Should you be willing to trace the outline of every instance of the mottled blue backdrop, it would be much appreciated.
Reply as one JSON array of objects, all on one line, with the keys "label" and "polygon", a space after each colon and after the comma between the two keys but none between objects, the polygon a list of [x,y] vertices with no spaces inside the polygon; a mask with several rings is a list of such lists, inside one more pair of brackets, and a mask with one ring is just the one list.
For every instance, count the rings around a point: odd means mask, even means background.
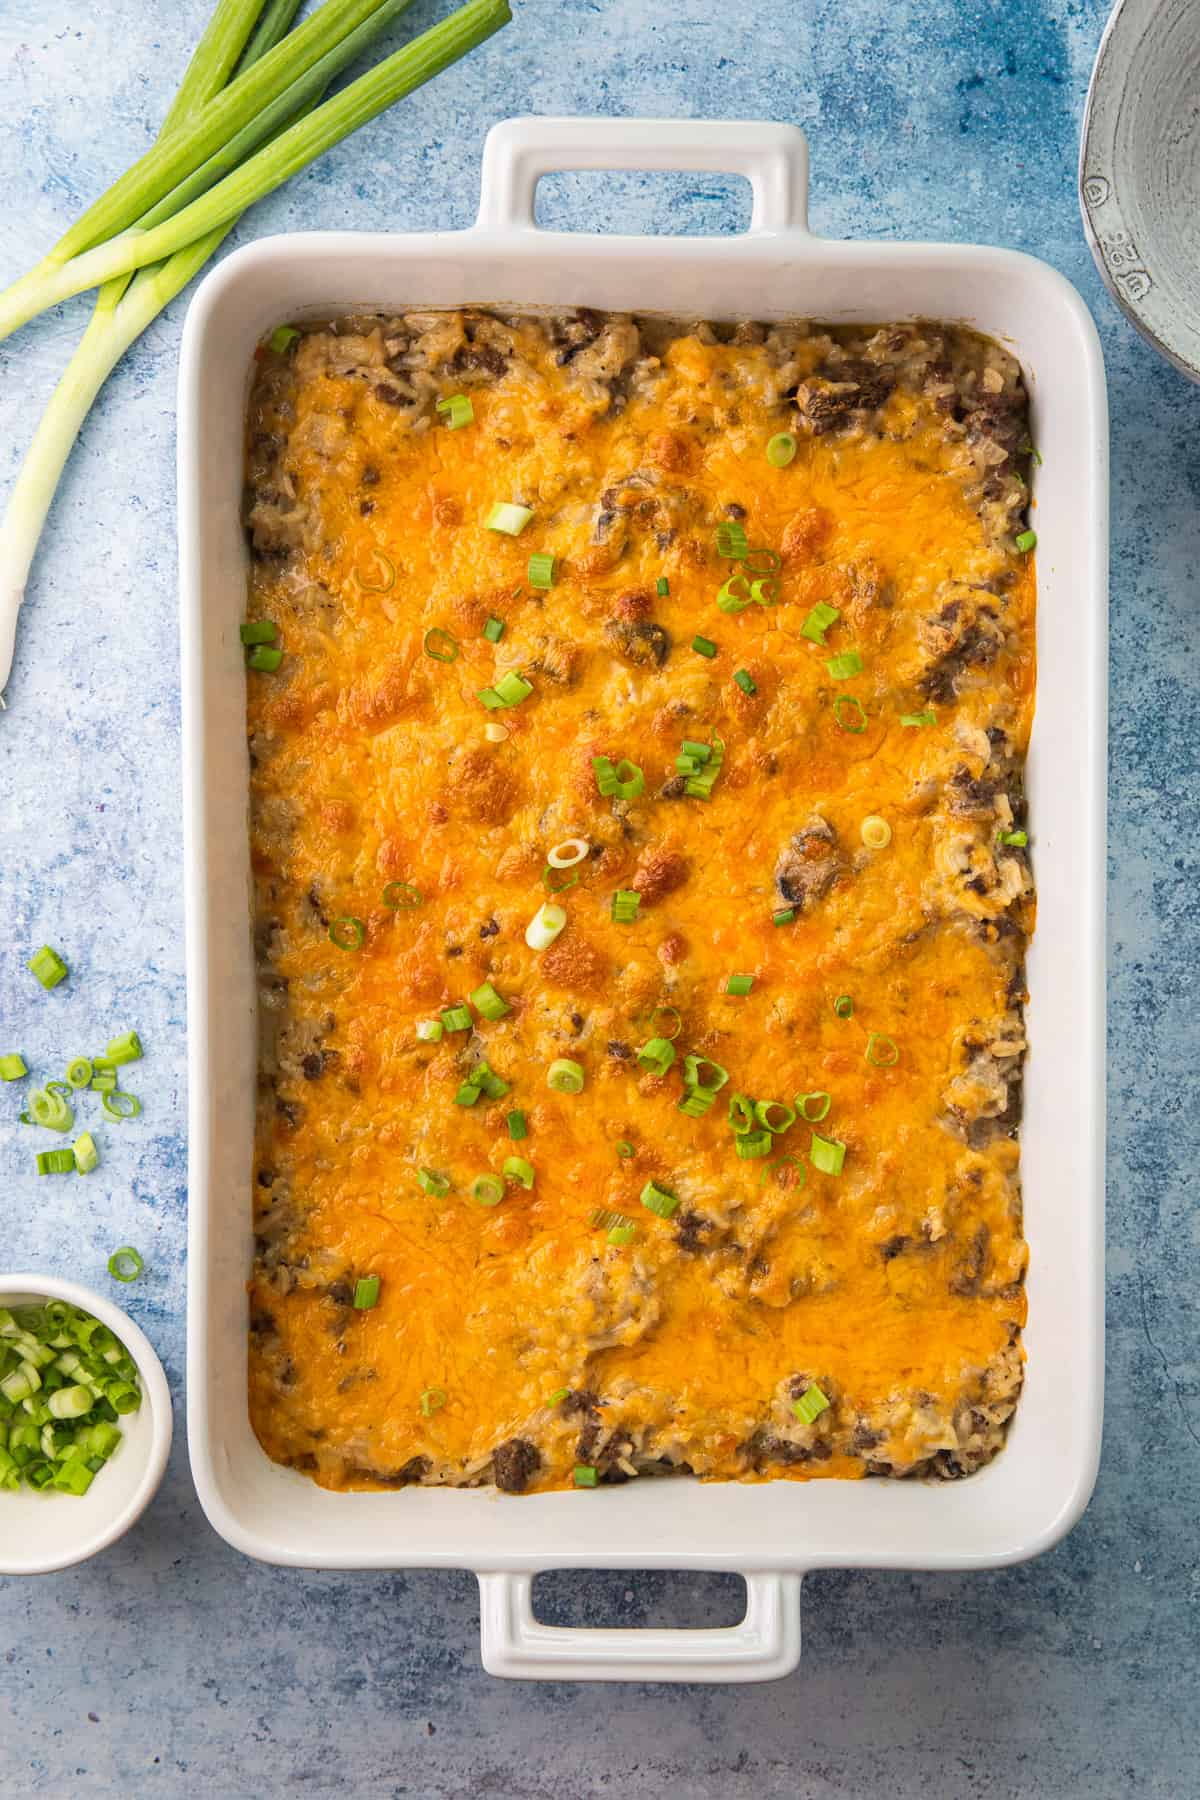
[{"label": "mottled blue backdrop", "polygon": [[[1101,289],[1082,239],[1073,182],[1081,108],[1105,10],[1102,0],[733,0],[514,0],[515,24],[497,41],[259,206],[233,238],[316,225],[426,229],[470,222],[486,127],[521,111],[768,117],[799,122],[812,137],[814,227],[827,234],[984,240],[1034,251],[1071,276],[1096,311],[1108,360],[1114,414],[1109,1313],[1107,1442],[1096,1500],[1070,1540],[1036,1564],[991,1575],[823,1574],[805,1584],[805,1662],[794,1680],[760,1689],[528,1688],[480,1673],[475,1582],[446,1572],[364,1576],[277,1572],[242,1559],[213,1535],[195,1504],[180,1435],[167,1484],[142,1524],[114,1551],[81,1571],[0,1586],[0,1795],[373,1795],[736,1800],[774,1796],[1108,1797],[1197,1794],[1200,1228],[1190,1195],[1200,1157],[1197,1110],[1200,821],[1199,396],[1133,336]],[[93,1043],[99,1021],[138,1025],[147,1040],[144,1122],[106,1132],[107,1162],[87,1183],[30,1178],[17,1126],[0,1121],[0,1266],[46,1266],[100,1284],[112,1245],[140,1244],[149,1267],[130,1304],[161,1351],[183,1412],[185,1099],[173,426],[181,298],[123,364],[89,423],[58,502],[24,615],[9,713],[0,720],[0,1045],[45,1060]],[[0,21],[0,278],[17,275],[153,135],[208,2],[2,0]],[[746,211],[736,182],[586,176],[545,183],[542,210],[555,223],[673,232],[734,230]],[[578,1621],[727,1623],[737,1614],[741,1585],[725,1577],[548,1577],[543,1610]],[[15,471],[33,420],[87,317],[79,300],[0,345],[0,485]],[[72,984],[45,998],[21,968],[28,949],[48,939],[70,958]]]}]

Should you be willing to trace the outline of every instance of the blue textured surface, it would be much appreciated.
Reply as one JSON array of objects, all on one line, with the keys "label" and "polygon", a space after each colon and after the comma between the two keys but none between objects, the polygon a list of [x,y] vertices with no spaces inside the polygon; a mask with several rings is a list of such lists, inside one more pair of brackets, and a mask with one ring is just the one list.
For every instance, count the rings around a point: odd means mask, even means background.
[{"label": "blue textured surface", "polygon": [[[474,1581],[463,1575],[338,1576],[266,1570],[215,1539],[194,1500],[181,1441],[159,1501],[119,1548],[79,1571],[0,1587],[0,1795],[295,1795],[696,1796],[1054,1797],[1197,1794],[1200,1597],[1196,1497],[1200,1458],[1200,1230],[1188,1192],[1200,1152],[1196,1105],[1200,683],[1196,663],[1200,397],[1135,339],[1101,289],[1082,239],[1072,179],[1082,101],[1105,10],[1096,0],[904,0],[712,7],[692,0],[515,0],[517,21],[501,39],[261,205],[234,238],[305,226],[429,228],[470,222],[486,126],[521,110],[767,116],[800,122],[812,136],[814,225],[827,234],[988,240],[1041,254],[1078,283],[1099,318],[1110,372],[1114,429],[1109,1390],[1104,1466],[1091,1511],[1066,1543],[1034,1565],[986,1576],[822,1575],[805,1584],[805,1663],[793,1681],[761,1689],[521,1688],[480,1673]],[[140,1026],[151,1052],[138,1074],[145,1121],[104,1132],[105,1167],[85,1183],[31,1179],[17,1126],[0,1122],[0,1267],[44,1266],[99,1284],[112,1245],[137,1242],[150,1265],[130,1304],[158,1346],[182,1403],[185,1163],[178,670],[173,545],[173,409],[181,300],[124,362],[89,423],[58,502],[24,615],[9,712],[0,722],[0,1038],[40,1068],[94,1042],[101,1022]],[[152,135],[208,5],[8,0],[0,10],[0,277],[16,276]],[[545,184],[546,219],[659,231],[732,229],[744,215],[733,183],[585,177]],[[729,1623],[742,1590],[726,1577],[549,1577],[543,1610],[575,1621]],[[15,470],[34,416],[87,317],[81,300],[0,345],[0,484]],[[58,944],[73,965],[71,984],[43,998],[22,963],[42,940]]]}]

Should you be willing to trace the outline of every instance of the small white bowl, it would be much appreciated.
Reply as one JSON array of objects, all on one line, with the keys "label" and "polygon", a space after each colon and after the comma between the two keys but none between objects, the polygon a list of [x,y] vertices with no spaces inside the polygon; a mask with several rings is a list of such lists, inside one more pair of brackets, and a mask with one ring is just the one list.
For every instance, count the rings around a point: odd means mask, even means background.
[{"label": "small white bowl", "polygon": [[0,1274],[0,1307],[11,1308],[50,1299],[62,1300],[94,1316],[117,1335],[135,1361],[141,1378],[142,1402],[138,1410],[120,1419],[123,1442],[85,1495],[77,1497],[61,1493],[40,1493],[23,1486],[18,1492],[0,1492],[0,1575],[44,1574],[83,1562],[117,1541],[137,1520],[161,1484],[172,1440],[173,1424],[170,1392],[159,1358],[143,1332],[121,1308],[91,1289],[68,1280],[30,1273]]}]

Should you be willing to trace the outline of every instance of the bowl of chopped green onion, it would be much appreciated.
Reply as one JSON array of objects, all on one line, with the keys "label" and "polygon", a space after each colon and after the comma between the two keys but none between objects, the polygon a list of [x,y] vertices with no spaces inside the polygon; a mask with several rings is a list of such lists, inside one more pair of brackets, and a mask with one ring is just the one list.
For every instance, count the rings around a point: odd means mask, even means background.
[{"label": "bowl of chopped green onion", "polygon": [[92,1557],[122,1536],[143,1512],[162,1481],[172,1437],[172,1402],[162,1365],[145,1335],[125,1312],[95,1291],[61,1278],[22,1273],[0,1276],[0,1574],[38,1574],[65,1568]]}]

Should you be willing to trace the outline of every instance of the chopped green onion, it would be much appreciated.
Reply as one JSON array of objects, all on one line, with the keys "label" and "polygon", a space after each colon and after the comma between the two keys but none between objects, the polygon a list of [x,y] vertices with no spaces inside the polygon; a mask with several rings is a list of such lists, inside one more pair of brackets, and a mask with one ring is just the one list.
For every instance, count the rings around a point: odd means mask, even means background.
[{"label": "chopped green onion", "polygon": [[345,951],[354,952],[361,950],[366,939],[366,928],[362,920],[352,916],[343,916],[333,921],[329,926],[328,935],[331,941],[339,948]]},{"label": "chopped green onion", "polygon": [[735,1139],[735,1146],[738,1157],[747,1160],[764,1158],[770,1155],[773,1140],[770,1132],[765,1129],[739,1134]]},{"label": "chopped green onion", "polygon": [[598,1471],[595,1467],[579,1464],[574,1467],[573,1473],[574,1485],[578,1488],[595,1488],[598,1483]]},{"label": "chopped green onion", "polygon": [[728,978],[726,990],[727,995],[742,997],[748,996],[753,989],[755,977],[751,975],[736,974]]},{"label": "chopped green onion", "polygon": [[381,895],[382,906],[390,910],[405,910],[412,909],[422,904],[423,896],[415,886],[401,881],[393,881],[386,884]]},{"label": "chopped green onion", "polygon": [[454,1103],[459,1106],[470,1107],[476,1104],[482,1092],[482,1085],[477,1081],[463,1081],[456,1092],[454,1098]]},{"label": "chopped green onion", "polygon": [[567,915],[565,910],[551,902],[545,902],[537,911],[526,928],[525,941],[529,948],[542,951],[555,941],[567,924]]},{"label": "chopped green onion", "polygon": [[68,975],[68,966],[58,953],[49,946],[42,946],[26,965],[46,990],[50,990],[61,982]]},{"label": "chopped green onion", "polygon": [[90,1059],[83,1057],[73,1058],[68,1065],[66,1072],[66,1080],[71,1089],[80,1089],[88,1086],[93,1076],[93,1066]]},{"label": "chopped green onion", "polygon": [[[775,604],[779,597],[780,589],[779,583],[773,576],[767,575],[752,581],[750,587],[751,601],[764,606]],[[765,551],[757,554],[767,554]],[[748,561],[746,567],[750,566]]]},{"label": "chopped green onion", "polygon": [[101,1098],[104,1112],[111,1118],[121,1121],[130,1121],[140,1116],[142,1109],[140,1100],[134,1095],[116,1089],[110,1092],[103,1092]]},{"label": "chopped green onion", "polygon": [[547,1072],[547,1085],[556,1092],[571,1095],[578,1094],[584,1088],[585,1078],[583,1067],[577,1062],[566,1058],[557,1058],[552,1061]]},{"label": "chopped green onion", "polygon": [[1015,546],[1018,552],[1027,553],[1033,550],[1037,543],[1037,533],[1031,529],[1023,532],[1016,537]]},{"label": "chopped green onion", "polygon": [[676,1054],[673,1043],[663,1037],[652,1037],[637,1051],[637,1061],[661,1078],[674,1063]]},{"label": "chopped green onion", "polygon": [[440,1020],[423,1020],[417,1023],[416,1034],[420,1041],[434,1043],[440,1042],[444,1032],[444,1026]]},{"label": "chopped green onion", "polygon": [[554,584],[556,558],[551,554],[542,552],[531,555],[528,564],[527,577],[530,587],[543,591],[551,589]]},{"label": "chopped green onion", "polygon": [[820,1388],[814,1384],[809,1386],[801,1397],[792,1402],[792,1410],[795,1416],[805,1424],[810,1426],[830,1406],[830,1402]]},{"label": "chopped green onion", "polygon": [[440,1388],[424,1389],[419,1398],[420,1408],[423,1415],[428,1417],[446,1405],[448,1400],[448,1396],[445,1390]]},{"label": "chopped green onion", "polygon": [[528,1134],[528,1129],[525,1113],[519,1109],[514,1109],[508,1113],[506,1122],[510,1140],[515,1141],[523,1140]]},{"label": "chopped green onion", "polygon": [[867,848],[878,851],[887,847],[892,839],[892,829],[888,822],[878,815],[868,815],[862,822],[860,829],[861,840]]},{"label": "chopped green onion", "polygon": [[459,646],[456,640],[441,627],[433,627],[424,634],[423,647],[425,655],[434,660],[449,664],[455,661],[459,653]]},{"label": "chopped green onion", "polygon": [[494,616],[490,616],[485,625],[483,632],[485,639],[494,644],[500,642],[505,629],[505,622]]},{"label": "chopped green onion", "polygon": [[126,1245],[114,1251],[110,1257],[107,1266],[109,1274],[116,1280],[123,1283],[131,1283],[142,1274],[144,1267],[143,1259],[137,1250]]},{"label": "chopped green onion", "polygon": [[276,623],[268,620],[242,622],[240,629],[240,640],[243,645],[249,646],[274,643],[278,635]]},{"label": "chopped green onion", "polygon": [[854,1011],[854,1002],[852,997],[846,993],[837,997],[834,1002],[833,1009],[838,1018],[846,1019],[852,1016]]},{"label": "chopped green onion", "polygon": [[760,547],[748,551],[744,559],[744,566],[754,575],[772,575],[778,572],[782,565],[782,558],[778,552],[766,547]]},{"label": "chopped green onion", "polygon": [[824,645],[826,631],[836,622],[840,615],[839,610],[823,602],[818,602],[807,615],[800,629],[800,635],[817,644]]},{"label": "chopped green onion", "polygon": [[707,658],[713,658],[717,653],[717,645],[706,637],[698,635],[692,639],[691,647],[693,651]]},{"label": "chopped green onion", "polygon": [[865,1052],[866,1060],[874,1066],[883,1068],[893,1066],[899,1061],[899,1049],[894,1039],[886,1034],[870,1033]]},{"label": "chopped green onion", "polygon": [[669,1004],[659,1004],[654,1007],[649,1018],[649,1027],[652,1034],[666,1037],[672,1041],[678,1037],[682,1029],[683,1021],[679,1009]]},{"label": "chopped green onion", "polygon": [[735,682],[744,693],[752,697],[757,691],[756,684],[749,672],[744,669],[739,669],[734,675]]},{"label": "chopped green onion", "polygon": [[473,404],[469,396],[461,393],[437,401],[435,411],[445,415],[447,429],[457,430],[473,422],[474,418]]},{"label": "chopped green onion", "polygon": [[748,546],[748,541],[744,528],[738,520],[723,520],[716,527],[716,546],[718,555],[725,559],[738,560],[745,556]]},{"label": "chopped green onion", "polygon": [[1024,848],[1028,845],[1028,834],[1024,829],[998,832],[998,841],[1002,846]]},{"label": "chopped green onion", "polygon": [[707,763],[713,754],[711,746],[703,741],[683,739],[681,746],[681,751],[701,763]]},{"label": "chopped green onion", "polygon": [[80,1384],[61,1388],[49,1394],[47,1401],[48,1410],[53,1418],[60,1421],[80,1419],[92,1410],[93,1396],[89,1387]]},{"label": "chopped green onion", "polygon": [[866,731],[868,723],[866,712],[859,700],[852,696],[839,696],[834,703],[834,710],[836,721],[842,730],[855,734],[860,734]]},{"label": "chopped green onion", "polygon": [[28,1068],[19,1052],[0,1055],[0,1081],[11,1082],[22,1078],[28,1074]]},{"label": "chopped green onion", "polygon": [[693,1054],[684,1057],[683,1068],[683,1076],[686,1085],[715,1093],[721,1089],[729,1080],[728,1071],[721,1065],[706,1057]]},{"label": "chopped green onion", "polygon": [[105,1060],[107,1064],[117,1067],[133,1061],[141,1060],[144,1054],[140,1039],[136,1031],[131,1030],[109,1041],[106,1047]]},{"label": "chopped green onion", "polygon": [[486,529],[515,537],[519,536],[533,516],[533,510],[522,505],[511,503],[497,503],[492,506],[484,523]]},{"label": "chopped green onion", "polygon": [[481,1087],[486,1097],[491,1100],[503,1098],[510,1090],[510,1084],[493,1071],[484,1059],[476,1067],[474,1079]]},{"label": "chopped green onion", "polygon": [[932,726],[936,724],[936,714],[932,711],[925,711],[920,713],[902,714],[899,721],[902,727],[915,728]]},{"label": "chopped green onion", "polygon": [[541,880],[549,893],[558,894],[565,892],[577,885],[579,880],[579,874],[556,869],[551,865],[547,864],[542,873]]},{"label": "chopped green onion", "polygon": [[628,759],[621,759],[615,767],[607,757],[600,756],[592,759],[600,794],[604,797],[616,795],[626,800],[635,800],[643,792],[645,784],[643,770]]},{"label": "chopped green onion", "polygon": [[560,1404],[567,1397],[570,1392],[569,1387],[562,1387],[547,1396],[545,1404],[552,1407]]},{"label": "chopped green onion", "polygon": [[490,1021],[495,1022],[509,1014],[513,1010],[495,988],[488,980],[470,994],[469,1000],[483,1016]]},{"label": "chopped green onion", "polygon": [[45,1083],[45,1091],[49,1094],[56,1095],[65,1101],[69,1101],[73,1096],[73,1092],[69,1084],[64,1081],[53,1080]]},{"label": "chopped green onion", "polygon": [[634,1156],[636,1152],[634,1146],[626,1140],[619,1140],[615,1146],[617,1156],[622,1159],[628,1159]]},{"label": "chopped green onion", "polygon": [[278,648],[266,645],[256,645],[248,651],[245,659],[247,668],[257,672],[276,672],[283,661],[283,652]]},{"label": "chopped green onion", "polygon": [[781,1101],[757,1101],[754,1105],[754,1118],[759,1125],[774,1135],[784,1133],[796,1120],[796,1111]]},{"label": "chopped green onion", "polygon": [[611,905],[611,916],[614,922],[626,924],[637,921],[641,895],[635,890],[616,890]]},{"label": "chopped green onion", "polygon": [[796,909],[790,906],[775,910],[772,915],[773,926],[780,927],[793,923],[796,917]]},{"label": "chopped green onion", "polygon": [[418,1170],[417,1179],[419,1187],[425,1192],[438,1197],[443,1196],[449,1191],[450,1185],[449,1179],[442,1173],[423,1167]]},{"label": "chopped green onion", "polygon": [[502,707],[506,708],[516,706],[526,699],[533,691],[532,685],[516,671],[508,671],[495,685],[494,691]]},{"label": "chopped green onion", "polygon": [[729,1097],[727,1119],[735,1134],[739,1135],[750,1132],[755,1124],[754,1103],[749,1096],[736,1091]]},{"label": "chopped green onion", "polygon": [[766,447],[766,456],[769,464],[773,467],[781,469],[789,465],[795,457],[797,450],[797,440],[791,433],[781,432],[772,436]]},{"label": "chopped green onion", "polygon": [[75,1142],[73,1149],[77,1172],[82,1175],[92,1172],[99,1164],[98,1150],[91,1132],[83,1132]]},{"label": "chopped green onion", "polygon": [[498,1205],[504,1196],[504,1187],[501,1179],[491,1174],[485,1174],[476,1178],[472,1184],[472,1197],[478,1205],[490,1208]]},{"label": "chopped green onion", "polygon": [[590,1222],[593,1229],[607,1229],[628,1223],[626,1215],[616,1210],[604,1208],[596,1208],[591,1215]]},{"label": "chopped green onion", "polygon": [[504,1177],[520,1182],[525,1189],[532,1189],[535,1178],[534,1166],[522,1157],[511,1156],[506,1158],[502,1166]]},{"label": "chopped green onion", "polygon": [[31,1090],[28,1099],[28,1111],[33,1123],[44,1128],[59,1131],[66,1131],[72,1126],[74,1116],[72,1110],[63,1097],[49,1088]]},{"label": "chopped green onion", "polygon": [[372,1275],[357,1279],[354,1292],[353,1307],[357,1310],[369,1310],[374,1308],[378,1302],[381,1284],[379,1276]]},{"label": "chopped green onion", "polygon": [[461,1003],[457,1003],[441,1011],[441,1019],[446,1031],[451,1033],[472,1029],[473,1021],[469,1009]]},{"label": "chopped green onion", "polygon": [[669,1220],[679,1205],[679,1198],[650,1179],[644,1186],[639,1197],[642,1205],[661,1218]]},{"label": "chopped green onion", "polygon": [[632,1222],[612,1227],[606,1232],[606,1242],[615,1247],[626,1247],[636,1238],[637,1228]]},{"label": "chopped green onion", "polygon": [[677,1110],[692,1118],[702,1118],[715,1103],[715,1091],[693,1087],[687,1090],[684,1096],[677,1104]]},{"label": "chopped green onion", "polygon": [[286,325],[280,325],[274,329],[267,340],[269,349],[276,354],[285,354],[300,337],[300,332],[293,327]]},{"label": "chopped green onion", "polygon": [[748,608],[753,603],[749,583],[744,575],[736,573],[723,583],[717,594],[717,605],[722,612],[735,615]]},{"label": "chopped green onion", "polygon": [[820,1171],[835,1176],[840,1175],[843,1168],[846,1151],[846,1146],[843,1142],[822,1137],[814,1132],[811,1137],[810,1160],[813,1166]]},{"label": "chopped green onion", "polygon": [[846,680],[861,673],[864,665],[860,654],[855,651],[847,651],[827,660],[826,667],[833,680]]},{"label": "chopped green onion", "polygon": [[587,841],[581,838],[566,839],[551,848],[547,854],[547,860],[553,868],[571,868],[586,859],[589,847]]},{"label": "chopped green onion", "polygon": [[110,1093],[116,1090],[117,1084],[117,1076],[115,1070],[99,1070],[93,1077],[89,1085],[91,1090],[102,1093]]},{"label": "chopped green onion", "polygon": [[[787,1154],[769,1163],[764,1167],[760,1179],[760,1187],[773,1175],[778,1185],[802,1188],[807,1184],[807,1168],[801,1158],[791,1154]],[[787,1172],[794,1169],[798,1172],[798,1176],[791,1175]]]},{"label": "chopped green onion", "polygon": [[666,597],[669,593],[669,582],[667,577],[663,576],[656,579],[656,595],[659,597]]},{"label": "chopped green onion", "polygon": [[51,1484],[56,1490],[70,1493],[78,1497],[86,1494],[94,1479],[94,1472],[83,1457],[72,1457],[58,1464],[53,1476]]},{"label": "chopped green onion", "polygon": [[73,1149],[66,1148],[38,1153],[36,1160],[39,1175],[74,1172],[76,1167]]},{"label": "chopped green onion", "polygon": [[396,574],[394,565],[389,558],[376,548],[371,553],[382,578],[376,582],[368,581],[359,569],[355,569],[353,573],[354,580],[361,590],[368,593],[388,593],[394,587]]},{"label": "chopped green onion", "polygon": [[822,1090],[814,1090],[796,1095],[793,1102],[800,1116],[808,1123],[819,1123],[828,1115],[832,1104],[831,1094]]}]

